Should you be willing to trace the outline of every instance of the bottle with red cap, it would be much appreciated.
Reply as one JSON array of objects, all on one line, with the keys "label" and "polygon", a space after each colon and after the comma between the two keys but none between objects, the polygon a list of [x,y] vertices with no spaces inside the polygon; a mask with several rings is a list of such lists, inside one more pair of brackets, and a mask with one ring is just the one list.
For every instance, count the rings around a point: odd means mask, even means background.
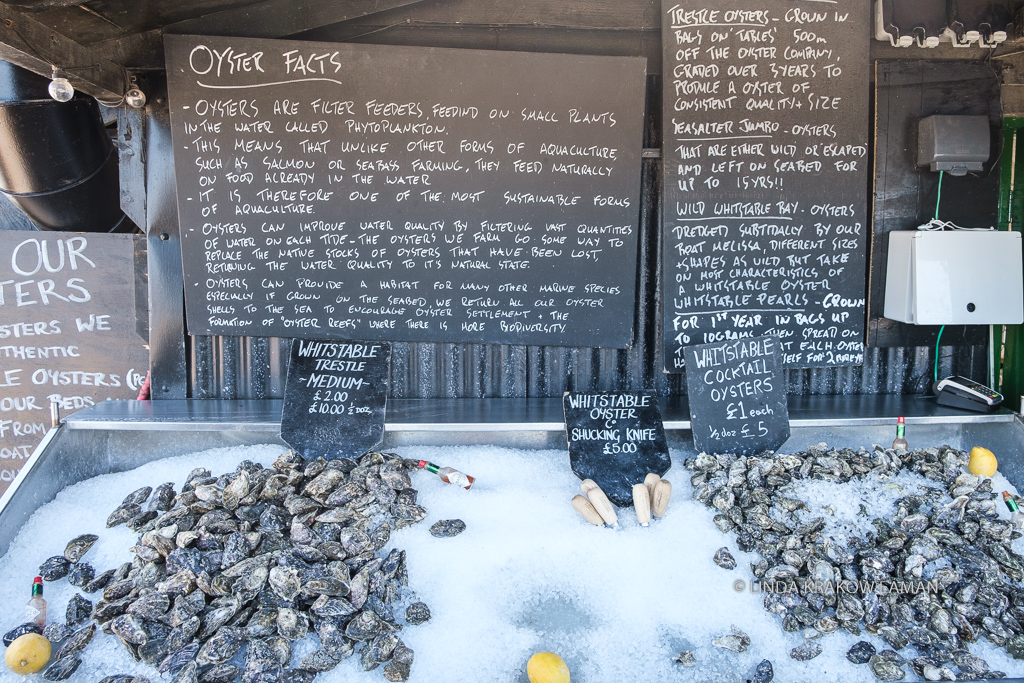
[{"label": "bottle with red cap", "polygon": [[1024,514],[1020,511],[1014,498],[1008,491],[1002,491],[1002,497],[1011,514],[1011,522],[1016,531],[1020,531],[1024,530]]},{"label": "bottle with red cap", "polygon": [[905,422],[904,417],[899,417],[897,425],[897,434],[895,439],[892,444],[892,450],[909,450],[909,445],[905,437]]},{"label": "bottle with red cap", "polygon": [[43,582],[41,577],[38,576],[34,578],[31,594],[31,598],[28,602],[26,608],[26,621],[34,623],[41,629],[45,627],[46,621],[47,604],[43,596]]},{"label": "bottle with red cap", "polygon": [[427,471],[437,474],[443,482],[457,485],[469,490],[476,478],[449,467],[440,467],[423,459],[418,462],[418,467]]}]

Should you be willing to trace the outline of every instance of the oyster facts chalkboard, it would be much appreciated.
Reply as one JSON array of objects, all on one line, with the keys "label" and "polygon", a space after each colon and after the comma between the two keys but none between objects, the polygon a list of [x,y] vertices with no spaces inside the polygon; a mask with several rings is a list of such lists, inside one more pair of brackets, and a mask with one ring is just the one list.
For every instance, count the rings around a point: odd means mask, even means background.
[{"label": "oyster facts chalkboard", "polygon": [[691,346],[686,347],[687,383],[692,433],[696,451],[712,454],[728,453],[751,455],[779,448],[790,436],[786,386],[780,359],[780,342],[775,336],[763,336],[733,341]]},{"label": "oyster facts chalkboard", "polygon": [[648,473],[664,474],[672,466],[657,397],[652,394],[587,393],[566,392],[562,398],[571,470],[581,479],[593,479],[616,506],[624,507],[633,505],[632,490],[633,484],[642,483]]},{"label": "oyster facts chalkboard", "polygon": [[166,36],[166,57],[188,325],[191,334],[622,347],[630,344],[634,315],[646,61],[642,58],[528,53],[195,36]]},{"label": "oyster facts chalkboard", "polygon": [[869,180],[869,47],[871,3],[855,0],[794,1],[784,0],[663,0],[663,252],[664,352],[666,372],[683,372],[685,346],[770,334],[776,335],[784,368],[862,365],[864,347]]},{"label": "oyster facts chalkboard", "polygon": [[56,401],[63,416],[107,399],[135,399],[150,367],[146,341],[137,333],[135,297],[135,239],[132,235],[50,232],[0,231],[0,492],[5,490],[50,426],[50,403]]},{"label": "oyster facts chalkboard", "polygon": [[382,442],[390,376],[391,344],[375,342],[347,342],[295,339],[293,343],[287,371],[280,437],[305,459],[357,458]]}]

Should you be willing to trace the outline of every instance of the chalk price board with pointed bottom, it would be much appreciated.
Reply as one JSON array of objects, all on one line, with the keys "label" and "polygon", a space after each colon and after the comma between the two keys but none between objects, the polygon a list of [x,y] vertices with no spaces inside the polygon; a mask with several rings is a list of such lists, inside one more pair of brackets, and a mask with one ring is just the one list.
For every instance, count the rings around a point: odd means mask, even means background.
[{"label": "chalk price board with pointed bottom", "polygon": [[390,374],[391,345],[387,343],[302,340],[293,340],[286,381],[280,436],[305,459],[357,458],[382,442]]},{"label": "chalk price board with pointed bottom", "polygon": [[625,347],[630,343],[634,314],[646,60],[641,58],[528,53],[198,36],[166,36],[167,72],[188,323],[191,334],[414,341]]},{"label": "chalk price board with pointed bottom", "polygon": [[696,449],[710,454],[727,453],[750,455],[778,448],[790,437],[786,387],[781,364],[778,338],[768,336],[686,347],[687,383],[692,432]]},{"label": "chalk price board with pointed bottom", "polygon": [[567,392],[562,396],[571,469],[581,479],[593,479],[616,506],[627,507],[633,505],[632,488],[634,484],[643,482],[648,473],[664,474],[672,466],[657,398],[652,394],[579,393]]}]

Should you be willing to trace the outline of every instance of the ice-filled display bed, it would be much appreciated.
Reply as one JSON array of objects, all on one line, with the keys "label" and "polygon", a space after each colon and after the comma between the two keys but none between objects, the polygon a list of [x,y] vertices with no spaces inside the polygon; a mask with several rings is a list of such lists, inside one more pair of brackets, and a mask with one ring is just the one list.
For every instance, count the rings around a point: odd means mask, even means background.
[{"label": "ice-filled display bed", "polygon": [[[665,517],[641,528],[630,509],[620,509],[616,528],[590,526],[568,504],[580,487],[564,451],[461,446],[396,448],[401,458],[446,464],[477,477],[469,492],[426,472],[406,470],[426,518],[394,531],[374,555],[386,564],[394,549],[405,551],[404,566],[391,574],[396,583],[383,590],[379,580],[354,592],[386,593],[389,601],[354,597],[353,588],[368,556],[350,563],[348,587],[320,600],[324,615],[343,597],[394,615],[393,628],[367,617],[369,635],[395,633],[385,644],[412,661],[409,681],[526,681],[525,664],[534,651],[554,651],[566,659],[574,681],[658,680],[741,681],[753,678],[760,662],[769,660],[777,681],[874,681],[899,669],[908,680],[921,679],[910,660],[926,656],[939,674],[992,671],[1020,677],[1024,665],[994,643],[1001,627],[1013,638],[1021,584],[1014,556],[991,550],[995,545],[1020,551],[1022,541],[1006,539],[1008,512],[1001,502],[989,507],[989,483],[967,476],[950,489],[940,477],[962,474],[966,456],[955,451],[922,452],[918,466],[907,468],[884,452],[805,453],[795,459],[692,458],[673,451],[673,497]],[[141,535],[123,525],[107,528],[108,517],[133,490],[172,481],[177,493],[195,467],[231,476],[206,485],[225,488],[244,459],[269,468],[284,450],[279,444],[219,449],[158,460],[129,471],[99,476],[73,485],[34,512],[0,562],[3,631],[21,624],[30,584],[44,559],[63,554],[67,541],[86,533],[100,537],[80,560],[100,573],[132,560]],[[272,611],[284,612],[290,573],[249,571],[219,580],[215,569],[211,596],[189,583],[154,586],[172,593],[199,589],[203,604],[195,611],[202,628],[225,603],[233,607],[216,659],[239,646],[223,663],[179,670],[188,681],[237,672],[242,681],[263,681],[281,665],[294,671],[304,659],[324,669],[337,658],[314,654],[325,646],[317,632],[331,636],[334,656],[355,650],[316,681],[383,681],[387,663],[365,672],[364,644],[323,631],[318,622],[333,618],[340,629],[356,615],[323,617],[310,608],[315,594],[295,597],[295,612],[314,616],[304,638],[280,641],[278,632],[297,638],[302,628]],[[156,681],[174,677],[132,657],[115,636],[100,631],[78,655],[82,662],[67,681],[95,681],[114,674],[139,674]],[[945,585],[897,596],[883,610],[839,579],[883,579],[885,555],[901,560],[908,576]],[[787,582],[793,574],[835,580],[840,594],[769,593],[757,574]],[[45,584],[50,623],[62,623],[73,594],[98,604],[104,589],[86,595],[63,578]],[[167,638],[176,602],[144,606],[158,622],[135,621],[156,638]],[[410,521],[418,515],[405,510],[397,518],[372,505],[361,508],[371,532],[385,519]],[[233,590],[232,582],[249,582],[234,593],[262,607],[240,622],[247,609],[216,594]],[[463,520],[466,530],[452,537],[435,537],[429,530],[437,521]],[[854,664],[846,654],[861,640],[877,651],[873,663]],[[431,617],[421,624],[407,623],[407,608],[425,602]],[[259,557],[262,549],[236,537],[230,552]],[[866,473],[844,472],[842,460],[872,465]],[[992,492],[1015,491],[998,473],[991,481]],[[851,596],[865,613],[877,613],[870,631]],[[759,564],[768,543],[777,548],[769,563]],[[770,492],[770,500],[751,498],[753,489]],[[398,504],[412,505],[409,493],[397,492]],[[963,629],[974,629],[978,640],[967,643]],[[321,530],[333,535],[352,520]],[[299,566],[293,559],[277,564],[287,570]],[[850,566],[860,567],[861,577],[847,577]],[[0,680],[22,680],[4,669]],[[307,680],[310,675],[292,673],[287,680]],[[199,539],[174,538],[195,548]],[[289,518],[282,535],[297,531]],[[402,676],[401,667],[391,666],[391,678]],[[896,636],[878,626],[895,624]],[[987,522],[964,526],[980,515]],[[856,563],[842,554],[858,552]]]}]

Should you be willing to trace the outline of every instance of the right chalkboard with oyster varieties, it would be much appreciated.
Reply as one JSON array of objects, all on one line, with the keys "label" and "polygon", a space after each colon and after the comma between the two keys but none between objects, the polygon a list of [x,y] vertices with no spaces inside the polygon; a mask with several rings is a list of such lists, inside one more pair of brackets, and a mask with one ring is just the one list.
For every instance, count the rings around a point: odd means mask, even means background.
[{"label": "right chalkboard with oyster varieties", "polygon": [[664,187],[663,228],[664,355],[666,372],[683,372],[686,346],[771,334],[777,337],[783,367],[857,366],[863,363],[868,219],[869,64],[868,55],[870,4],[857,0],[798,2],[784,0],[662,0],[664,57],[663,128]]}]

